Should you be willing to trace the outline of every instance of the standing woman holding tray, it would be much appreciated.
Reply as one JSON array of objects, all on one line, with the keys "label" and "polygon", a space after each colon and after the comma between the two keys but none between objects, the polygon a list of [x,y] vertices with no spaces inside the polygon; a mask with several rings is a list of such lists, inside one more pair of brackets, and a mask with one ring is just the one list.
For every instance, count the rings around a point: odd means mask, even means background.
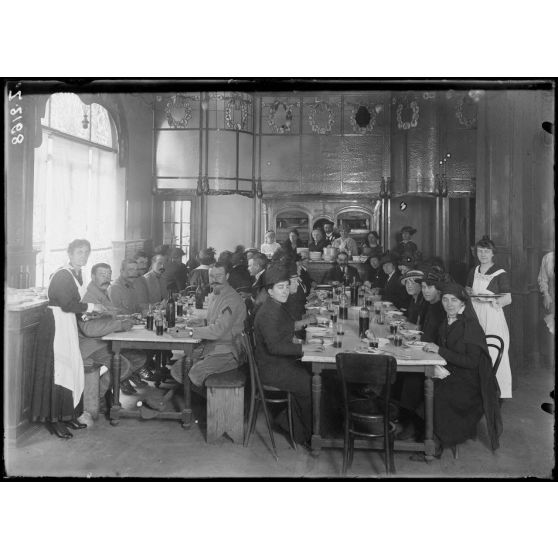
[{"label": "standing woman holding tray", "polygon": [[[480,264],[470,271],[467,280],[467,291],[471,298],[472,304],[481,325],[486,335],[497,335],[504,340],[504,350],[497,374],[497,379],[500,390],[500,399],[512,398],[512,377],[508,353],[510,340],[509,331],[503,308],[512,302],[509,276],[503,268],[494,264],[495,245],[486,235],[476,243],[476,254]],[[496,356],[491,350],[491,359],[495,362]],[[493,297],[489,295],[499,295]]]},{"label": "standing woman holding tray", "polygon": [[61,438],[67,439],[73,437],[67,428],[78,429],[87,427],[77,420],[83,410],[84,368],[79,346],[77,322],[85,312],[102,312],[106,310],[101,304],[82,303],[81,299],[86,291],[86,285],[82,279],[81,268],[86,265],[91,249],[89,241],[82,239],[75,239],[68,247],[69,263],[55,271],[51,277],[48,291],[49,305],[40,321],[34,355],[34,367],[31,406],[31,416],[33,421],[45,423],[50,432]]}]

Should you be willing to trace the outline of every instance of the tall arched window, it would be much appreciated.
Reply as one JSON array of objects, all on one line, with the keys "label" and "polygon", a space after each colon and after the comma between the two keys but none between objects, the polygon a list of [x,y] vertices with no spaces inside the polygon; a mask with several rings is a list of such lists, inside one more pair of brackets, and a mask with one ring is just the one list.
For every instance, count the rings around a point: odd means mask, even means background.
[{"label": "tall arched window", "polygon": [[37,256],[37,286],[46,286],[53,271],[67,262],[66,247],[73,238],[87,238],[92,244],[92,253],[87,267],[101,261],[111,264],[115,272],[112,258],[112,241],[117,237],[116,222],[118,195],[118,164],[116,146],[115,128],[106,109],[96,104],[86,105],[75,94],[62,93],[52,95],[46,105],[45,116],[42,120],[43,140],[41,146],[35,150],[35,167],[33,237],[34,248],[39,252]]}]

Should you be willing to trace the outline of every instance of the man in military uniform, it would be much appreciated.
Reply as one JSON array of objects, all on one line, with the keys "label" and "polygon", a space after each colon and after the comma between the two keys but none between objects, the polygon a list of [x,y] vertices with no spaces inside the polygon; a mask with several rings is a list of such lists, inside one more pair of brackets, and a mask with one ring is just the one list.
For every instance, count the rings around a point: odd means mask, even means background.
[{"label": "man in military uniform", "polygon": [[142,311],[145,312],[149,305],[161,302],[167,295],[167,283],[165,275],[165,269],[167,261],[167,257],[161,254],[157,254],[152,257],[151,269],[145,275],[138,277],[134,284],[138,303]]},{"label": "man in military uniform", "polygon": [[134,281],[138,278],[137,265],[136,261],[132,259],[123,259],[121,266],[120,276],[108,287],[108,295],[112,304],[120,314],[133,314],[140,311],[134,286]]},{"label": "man in military uniform", "polygon": [[[132,328],[132,322],[127,319],[118,319],[116,310],[108,297],[107,290],[111,281],[111,269],[109,265],[104,263],[99,263],[93,266],[91,273],[92,279],[81,301],[87,303],[101,304],[109,310],[106,315],[86,321],[79,321],[79,345],[86,372],[90,371],[94,366],[105,366],[110,369],[112,353],[109,349],[109,342],[101,339],[104,335],[114,332],[127,331]],[[141,371],[145,363],[145,355],[142,351],[132,350],[123,350],[121,360],[121,390],[126,394],[132,394],[136,391],[130,383],[129,378],[137,378],[137,374]],[[111,384],[109,373],[101,376],[100,395],[102,396],[107,392]]]},{"label": "man in military uniform", "polygon": [[[246,308],[242,298],[228,283],[228,275],[223,263],[219,262],[209,269],[209,279],[212,292],[209,296],[207,318],[207,327],[195,327],[188,330],[191,337],[205,340],[193,350],[192,359],[194,363],[189,372],[189,377],[194,386],[201,388],[206,378],[213,374],[226,372],[238,367],[241,359],[240,336],[243,330],[246,317]],[[181,358],[171,367],[171,374],[175,380],[182,383]]]}]

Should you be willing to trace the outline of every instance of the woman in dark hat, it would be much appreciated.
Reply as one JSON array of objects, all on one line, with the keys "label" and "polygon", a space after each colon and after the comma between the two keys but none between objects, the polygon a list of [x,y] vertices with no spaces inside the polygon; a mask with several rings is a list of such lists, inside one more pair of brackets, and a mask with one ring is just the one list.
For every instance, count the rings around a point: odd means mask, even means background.
[{"label": "woman in dark hat", "polygon": [[385,286],[386,276],[380,263],[382,257],[375,254],[372,254],[365,263],[364,280],[365,287],[383,289]]},{"label": "woman in dark hat", "polygon": [[[476,243],[476,255],[480,265],[470,270],[466,283],[468,292],[472,298],[472,305],[485,334],[499,335],[504,341],[504,352],[497,372],[497,376],[502,398],[512,398],[512,377],[508,352],[510,340],[509,331],[503,308],[512,302],[509,276],[502,267],[494,264],[495,244],[485,235],[481,240]],[[488,295],[500,295],[493,298]],[[497,354],[492,354],[494,361]]]},{"label": "woman in dark hat", "polygon": [[228,281],[231,286],[239,293],[250,293],[253,281],[248,270],[247,264],[248,266],[247,258],[242,245],[238,245],[233,253],[231,257],[231,264],[232,268],[229,274]]},{"label": "woman in dark hat", "polygon": [[[295,338],[295,321],[285,307],[290,291],[290,281],[288,267],[273,262],[264,274],[265,287],[269,295],[256,314],[254,328],[256,347],[255,355],[263,383],[291,393],[294,398],[293,420],[295,442],[302,444],[308,442],[311,434],[311,376],[299,361],[303,353],[301,341]],[[288,430],[288,419],[286,411],[277,416],[277,422],[284,430]]]},{"label": "woman in dark hat", "polygon": [[410,296],[410,301],[404,312],[405,315],[410,322],[417,325],[418,329],[424,324],[425,315],[429,305],[427,301],[424,298],[421,291],[421,283],[424,277],[424,273],[419,270],[410,270],[401,277],[401,282],[405,287],[407,292]]},{"label": "woman in dark hat", "polygon": [[428,304],[423,323],[422,328],[423,333],[422,338],[423,341],[437,342],[438,331],[440,325],[445,318],[445,313],[441,301],[441,287],[444,282],[444,275],[433,268],[427,270],[421,282],[421,288],[423,297]]},{"label": "woman in dark hat", "polygon": [[398,258],[395,255],[388,253],[381,259],[380,263],[386,276],[385,286],[382,292],[381,292],[383,300],[391,302],[398,308],[406,308],[410,300],[410,297],[405,288],[401,283],[401,275],[397,269]]},{"label": "woman in dark hat", "polygon": [[468,294],[462,286],[456,283],[445,283],[441,286],[442,294],[442,302],[446,316],[439,329],[438,344],[426,343],[424,351],[437,353],[446,360],[446,369],[450,374],[444,378],[436,380],[434,384],[434,431],[442,447],[452,447],[476,436],[478,423],[485,413],[492,450],[498,449],[502,427],[498,398],[498,387],[496,378],[492,371],[492,364],[486,343],[484,333],[469,302]]},{"label": "woman in dark hat", "polygon": [[383,249],[380,243],[379,234],[375,231],[370,231],[367,235],[361,246],[361,253],[362,253],[370,257],[374,255],[381,257],[383,253]]},{"label": "woman in dark hat", "polygon": [[401,256],[406,255],[414,256],[418,249],[417,245],[410,239],[417,231],[416,229],[407,225],[403,226],[400,232],[401,239],[398,243],[394,251]]}]

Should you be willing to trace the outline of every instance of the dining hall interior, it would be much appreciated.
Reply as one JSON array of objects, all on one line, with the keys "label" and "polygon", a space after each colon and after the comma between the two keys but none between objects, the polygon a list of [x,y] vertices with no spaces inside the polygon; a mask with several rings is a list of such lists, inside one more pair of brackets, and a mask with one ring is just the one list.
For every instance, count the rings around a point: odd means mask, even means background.
[{"label": "dining hall interior", "polygon": [[[553,81],[539,80],[95,80],[79,84],[55,80],[24,80],[6,84],[4,458],[8,477],[78,477],[78,478],[551,478],[554,467],[554,269],[552,264],[551,291],[541,279],[546,257],[554,252],[555,89]],[[465,288],[478,263],[479,240],[488,237],[496,266],[505,270],[512,302],[502,308],[509,333],[510,392],[497,405],[502,428],[495,448],[490,439],[490,417],[483,415],[474,423],[475,434],[440,453],[436,440],[437,387],[447,380],[431,376],[431,368],[443,361],[425,361],[406,368],[404,355],[397,361],[398,377],[421,369],[426,403],[424,440],[396,440],[391,452],[366,439],[350,455],[348,468],[338,360],[321,340],[324,359],[312,348],[310,330],[320,324],[320,309],[311,321],[315,292],[338,299],[354,294],[327,284],[328,272],[342,252],[355,272],[354,299],[349,303],[342,352],[369,358],[375,351],[362,351],[358,328],[359,307],[366,308],[366,294],[357,287],[365,284],[374,246],[368,244],[372,230],[381,249],[380,265],[398,265],[407,254],[401,243],[415,243],[406,273],[425,282],[435,262],[453,284]],[[236,255],[247,262],[245,251],[264,252],[263,244],[289,244],[309,280],[304,316],[306,333],[297,364],[305,375],[312,437],[305,443],[294,443],[291,407],[298,404],[287,388],[276,414],[257,375],[268,378],[259,359],[258,332],[244,335],[246,360],[190,385],[192,340],[205,305],[188,278],[176,286],[171,322],[160,339],[143,324],[151,306],[138,313],[130,333],[152,336],[143,344],[115,333],[100,341],[115,355],[102,366],[89,368],[83,356],[82,403],[89,418],[68,437],[36,420],[37,370],[41,368],[46,309],[53,305],[50,279],[68,264],[69,245],[76,238],[90,243],[82,285],[87,286],[100,267],[109,271],[110,292],[128,263],[141,260],[152,269],[162,259],[190,276],[197,268],[231,270],[221,262]],[[126,351],[149,351],[153,367],[146,375],[118,382],[113,378],[125,374]],[[309,248],[328,225],[341,240],[323,249]],[[108,399],[99,402],[99,390],[107,379]],[[286,413],[289,424],[284,429],[274,422]],[[193,328],[178,331],[179,321]]]}]

